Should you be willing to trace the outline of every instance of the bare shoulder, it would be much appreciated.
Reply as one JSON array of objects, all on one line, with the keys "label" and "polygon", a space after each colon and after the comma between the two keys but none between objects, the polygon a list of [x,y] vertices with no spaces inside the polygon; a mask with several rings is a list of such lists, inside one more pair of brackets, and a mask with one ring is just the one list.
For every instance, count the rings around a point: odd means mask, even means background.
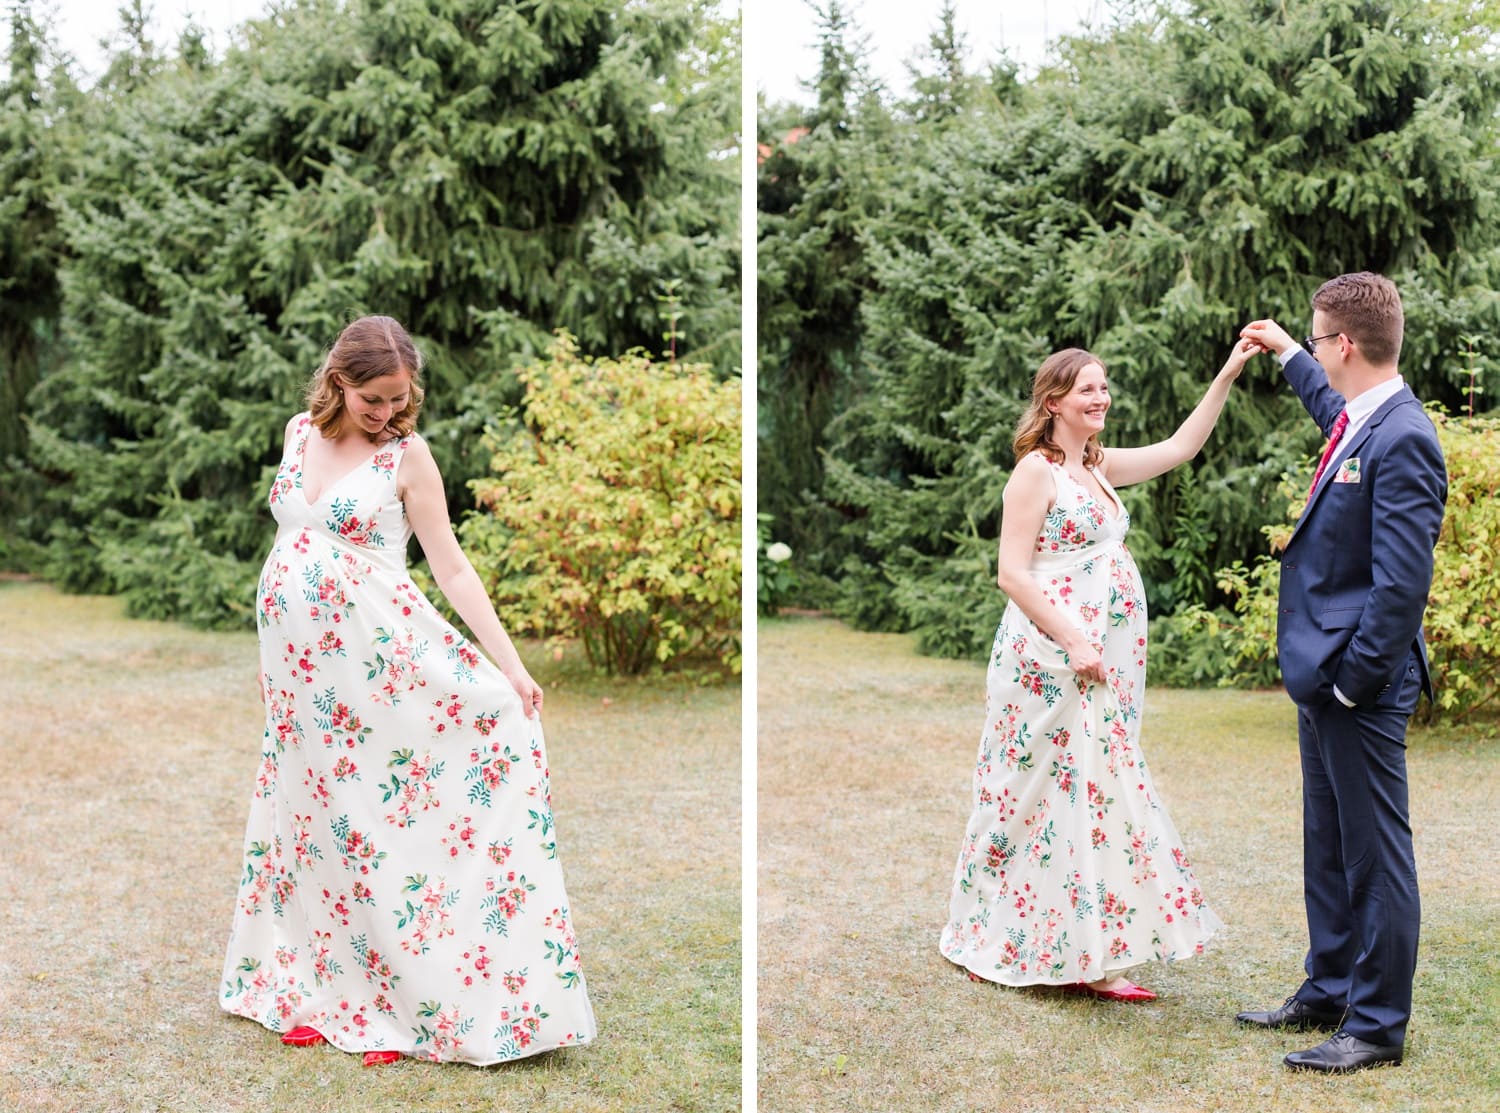
[{"label": "bare shoulder", "polygon": [[1054,501],[1056,486],[1050,462],[1038,452],[1018,460],[1004,488],[1003,499],[1007,507],[1016,508],[1028,506],[1044,512]]},{"label": "bare shoulder", "polygon": [[285,424],[283,440],[284,451],[289,451],[303,422],[309,418],[306,412],[294,414]]},{"label": "bare shoulder", "polygon": [[413,432],[402,438],[400,443],[404,445],[405,456],[410,458],[424,459],[435,464],[428,443],[420,434]]},{"label": "bare shoulder", "polygon": [[1006,486],[1007,490],[1014,488],[1021,491],[1050,489],[1053,484],[1051,463],[1040,453],[1029,453],[1016,462]]},{"label": "bare shoulder", "polygon": [[403,439],[404,449],[398,471],[398,488],[404,497],[411,490],[422,494],[433,489],[442,491],[442,482],[438,466],[427,442],[415,432]]}]

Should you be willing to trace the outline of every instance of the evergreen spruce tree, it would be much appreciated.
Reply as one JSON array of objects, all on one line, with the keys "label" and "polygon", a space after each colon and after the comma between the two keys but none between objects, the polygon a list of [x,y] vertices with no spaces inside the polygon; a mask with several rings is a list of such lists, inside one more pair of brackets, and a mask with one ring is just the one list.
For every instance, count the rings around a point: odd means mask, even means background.
[{"label": "evergreen spruce tree", "polygon": [[831,0],[817,12],[820,38],[820,70],[810,85],[818,98],[809,110],[787,105],[760,108],[759,132],[762,155],[758,178],[758,475],[760,510],[773,516],[772,533],[799,553],[799,565],[811,573],[836,571],[832,546],[839,517],[820,505],[826,425],[847,404],[860,342],[859,306],[870,281],[859,232],[880,203],[881,183],[886,174],[891,122],[868,73],[862,36],[839,0]]},{"label": "evergreen spruce tree", "polygon": [[57,142],[69,89],[55,86],[66,74],[48,73],[49,45],[26,0],[11,8],[9,41],[4,57],[4,78],[0,82],[0,461],[17,458],[24,452],[25,438],[22,417],[25,398],[38,379],[61,304],[57,272],[62,250],[51,200],[62,176],[63,151]]},{"label": "evergreen spruce tree", "polygon": [[301,390],[343,324],[362,313],[383,312],[403,320],[429,357],[426,433],[444,469],[455,514],[470,502],[464,482],[484,469],[477,433],[500,404],[520,398],[512,370],[542,351],[552,328],[567,327],[591,353],[658,347],[662,286],[671,281],[684,316],[679,350],[728,371],[738,366],[734,91],[704,88],[703,72],[739,50],[733,29],[718,34],[713,52],[694,51],[713,9],[697,1],[558,0],[545,6],[501,0],[303,0],[245,28],[245,43],[214,64],[189,50],[178,65],[128,69],[95,101],[88,156],[59,203],[71,257],[62,274],[70,365],[33,391],[33,470],[49,479],[47,572],[72,588],[126,591],[134,612],[220,625],[247,622],[257,564],[272,527],[262,502],[287,417],[299,407]]},{"label": "evergreen spruce tree", "polygon": [[22,568],[36,553],[24,540],[25,529],[39,490],[39,481],[19,468],[27,447],[25,412],[29,394],[46,370],[60,360],[58,318],[61,306],[59,272],[66,246],[56,218],[55,197],[72,166],[74,125],[81,98],[44,24],[37,19],[29,0],[17,0],[10,9],[9,32],[0,79],[0,527],[0,565]]},{"label": "evergreen spruce tree", "polygon": [[911,79],[912,93],[907,108],[917,121],[942,121],[964,111],[985,83],[967,71],[967,37],[957,29],[956,0],[943,0],[936,27],[929,34],[924,57],[907,62],[906,67]]},{"label": "evergreen spruce tree", "polygon": [[[940,128],[890,187],[889,203],[864,235],[872,285],[863,303],[862,363],[869,371],[859,399],[835,427],[824,500],[846,517],[843,611],[866,625],[919,629],[931,651],[971,654],[986,642],[999,610],[972,605],[991,582],[1000,493],[1012,463],[1008,443],[1035,369],[1048,352],[1073,345],[1096,351],[1109,369],[1116,394],[1107,440],[1128,445],[1166,437],[1196,401],[1245,320],[1268,314],[1300,329],[1316,285],[1338,272],[1372,268],[1394,277],[1408,307],[1403,372],[1420,396],[1457,404],[1460,337],[1477,337],[1485,354],[1499,343],[1494,168],[1498,70],[1470,5],[1405,1],[1329,6],[1304,0],[1203,0],[1066,44],[1059,65],[958,128]],[[1280,387],[1277,369],[1266,359],[1239,386],[1211,442],[1191,467],[1125,493],[1153,610],[1213,600],[1213,570],[1261,549],[1259,527],[1283,512],[1277,481],[1316,451],[1317,432]]]}]

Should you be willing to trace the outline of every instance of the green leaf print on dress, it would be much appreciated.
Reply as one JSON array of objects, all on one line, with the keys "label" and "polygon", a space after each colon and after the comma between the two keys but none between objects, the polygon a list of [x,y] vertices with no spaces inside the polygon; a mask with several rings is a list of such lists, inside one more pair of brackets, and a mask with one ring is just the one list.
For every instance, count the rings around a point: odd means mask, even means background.
[{"label": "green leaf print on dress", "polygon": [[[1151,957],[1175,959],[1197,954],[1222,925],[1204,902],[1173,824],[1158,797],[1139,746],[1146,656],[1146,612],[1143,586],[1125,543],[1130,517],[1097,471],[1104,499],[1049,461],[1056,493],[1033,548],[1030,575],[1049,605],[1100,650],[1107,680],[1100,684],[1079,682],[1060,647],[1032,624],[1017,605],[1009,603],[997,630],[986,673],[986,716],[974,769],[970,814],[953,873],[948,919],[938,939],[942,954],[980,977],[1010,985],[1063,984],[1107,978]],[[1167,855],[1174,864],[1171,878],[1162,877],[1157,864]]]},{"label": "green leaf print on dress", "polygon": [[310,1025],[342,1051],[393,1050],[409,1056],[487,1064],[589,1042],[597,1031],[567,909],[540,718],[529,719],[509,681],[412,584],[405,563],[410,526],[397,489],[407,440],[373,447],[371,457],[309,506],[302,488],[302,457],[313,426],[304,414],[295,421],[270,502],[280,530],[264,565],[256,597],[265,721],[220,992],[221,1007],[278,1032]]}]

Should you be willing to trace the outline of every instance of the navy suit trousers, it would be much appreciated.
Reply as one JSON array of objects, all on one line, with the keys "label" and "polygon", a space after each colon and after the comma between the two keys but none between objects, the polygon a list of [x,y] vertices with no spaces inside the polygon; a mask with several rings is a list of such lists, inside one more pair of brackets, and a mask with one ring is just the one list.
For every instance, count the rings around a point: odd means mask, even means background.
[{"label": "navy suit trousers", "polygon": [[1302,1002],[1320,1011],[1347,1012],[1342,1028],[1358,1038],[1381,1045],[1402,1045],[1410,1013],[1420,920],[1420,907],[1408,806],[1405,731],[1420,691],[1420,677],[1414,655],[1403,672],[1401,694],[1392,706],[1350,709],[1335,699],[1315,705],[1297,705],[1304,792],[1304,884],[1310,944],[1305,964],[1307,979],[1295,994]]}]

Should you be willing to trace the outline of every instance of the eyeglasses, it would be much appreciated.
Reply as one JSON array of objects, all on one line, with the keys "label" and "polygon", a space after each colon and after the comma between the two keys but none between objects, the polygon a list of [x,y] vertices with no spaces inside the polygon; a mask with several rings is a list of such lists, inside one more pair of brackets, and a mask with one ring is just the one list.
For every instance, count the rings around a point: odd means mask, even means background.
[{"label": "eyeglasses", "polygon": [[1331,338],[1342,335],[1338,332],[1315,337],[1309,336],[1304,338],[1301,343],[1303,347],[1309,355],[1315,356],[1316,344],[1322,340]]}]

